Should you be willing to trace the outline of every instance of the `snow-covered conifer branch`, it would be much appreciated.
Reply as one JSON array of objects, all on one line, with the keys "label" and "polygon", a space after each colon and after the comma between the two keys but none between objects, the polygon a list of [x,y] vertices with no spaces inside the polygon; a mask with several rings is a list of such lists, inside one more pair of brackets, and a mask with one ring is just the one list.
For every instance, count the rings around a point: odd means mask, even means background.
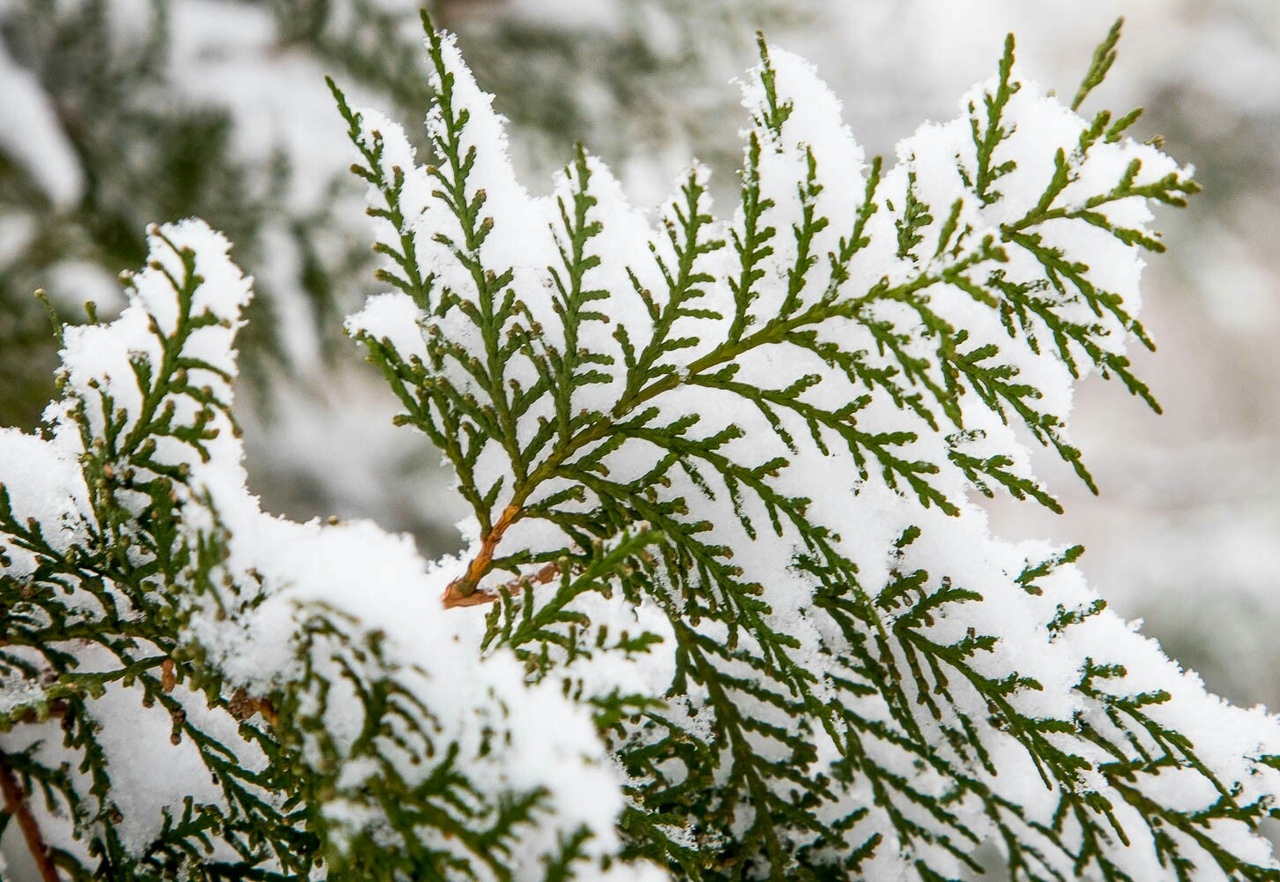
[{"label": "snow-covered conifer branch", "polygon": [[[1130,336],[1150,345],[1137,320],[1141,252],[1160,250],[1149,204],[1180,205],[1195,188],[1186,168],[1124,134],[1135,116],[1083,118],[1021,75],[1010,38],[994,77],[966,96],[954,121],[926,125],[899,146],[896,165],[866,159],[810,65],[761,41],[759,65],[742,83],[747,116],[739,201],[728,219],[716,219],[706,168],[692,164],[651,223],[597,158],[578,147],[547,197],[530,197],[511,171],[502,124],[448,37],[427,24],[429,164],[419,165],[402,129],[333,90],[356,150],[388,291],[347,321],[404,406],[399,421],[420,430],[444,454],[473,513],[466,553],[427,565],[406,542],[366,524],[296,524],[262,514],[245,488],[231,415],[232,339],[249,286],[227,258],[227,243],[196,221],[159,229],[127,310],[114,323],[66,331],[64,400],[52,408],[46,437],[0,432],[0,589],[15,626],[0,645],[4,764],[55,807],[40,814],[60,868],[147,878],[174,873],[459,878],[953,879],[978,868],[978,847],[994,842],[1015,880],[1277,879],[1280,874],[1257,830],[1280,792],[1280,729],[1270,715],[1224,705],[1106,607],[1073,566],[1081,551],[996,540],[973,497],[1002,490],[1056,509],[1018,434],[1023,428],[1091,480],[1065,430],[1074,381],[1095,369],[1155,404],[1123,354]],[[1118,30],[1095,57],[1075,109],[1107,70]],[[137,775],[138,756],[163,757],[156,775]]]},{"label": "snow-covered conifer branch", "polygon": [[[227,243],[198,221],[154,229],[148,266],[130,279],[131,304],[112,324],[64,329],[64,399],[50,408],[47,438],[0,432],[0,564],[6,627],[0,646],[2,759],[25,793],[41,795],[24,806],[39,824],[59,872],[120,878],[224,877],[295,878],[322,867],[335,876],[354,871],[404,877],[537,878],[611,853],[619,797],[589,715],[549,689],[529,689],[511,660],[479,661],[474,628],[434,614],[442,583],[405,541],[365,524],[295,524],[262,514],[246,490],[230,406],[235,364],[232,340],[250,287],[227,258]],[[514,739],[539,725],[529,711],[558,706],[561,730],[551,741]],[[556,782],[569,766],[578,768],[570,805]],[[373,583],[379,588],[376,605],[358,601]]]},{"label": "snow-covered conifer branch", "polygon": [[[694,165],[651,230],[598,161],[579,150],[549,198],[530,198],[510,174],[500,123],[446,36],[428,31],[437,102],[428,119],[433,164],[416,168],[402,133],[372,113],[345,109],[377,216],[393,222],[378,244],[432,292],[412,305],[394,294],[375,299],[349,325],[406,403],[405,420],[439,440],[474,508],[479,535],[452,593],[502,601],[490,616],[490,645],[537,632],[543,652],[520,651],[534,676],[584,669],[593,618],[570,615],[609,540],[641,524],[653,543],[596,587],[664,615],[677,666],[665,709],[646,711],[611,741],[635,779],[624,828],[637,836],[632,848],[694,876],[791,874],[831,862],[864,871],[902,861],[926,878],[953,875],[981,841],[995,836],[1021,874],[1128,873],[1111,853],[1135,825],[1158,832],[1169,819],[1119,778],[1176,764],[1214,782],[1218,773],[1179,754],[1146,714],[1174,692],[1098,688],[1126,665],[1092,656],[1136,652],[1136,636],[1102,654],[1083,633],[1119,623],[1075,583],[1070,554],[1033,558],[991,540],[967,493],[1006,491],[1057,509],[1011,429],[1018,422],[1091,481],[1065,431],[1072,379],[1096,368],[1156,405],[1123,354],[1128,334],[1150,345],[1136,320],[1138,249],[1160,250],[1146,203],[1180,204],[1196,186],[1168,157],[1123,137],[1135,116],[1083,119],[1019,77],[1011,39],[994,79],[973,91],[957,121],[925,127],[900,147],[897,167],[867,162],[839,121],[837,105],[803,62],[761,44],[761,64],[744,86],[749,114],[739,208],[728,223],[711,214],[705,171]],[[1021,752],[1058,807],[1041,817],[1004,792],[995,750]],[[1117,31],[1100,50],[1079,99],[1106,73]],[[1235,866],[1222,850],[1185,842],[1202,860]],[[1051,601],[1041,583],[1077,586]],[[392,217],[409,192],[420,210]],[[1265,799],[1241,813],[1260,818]]]}]

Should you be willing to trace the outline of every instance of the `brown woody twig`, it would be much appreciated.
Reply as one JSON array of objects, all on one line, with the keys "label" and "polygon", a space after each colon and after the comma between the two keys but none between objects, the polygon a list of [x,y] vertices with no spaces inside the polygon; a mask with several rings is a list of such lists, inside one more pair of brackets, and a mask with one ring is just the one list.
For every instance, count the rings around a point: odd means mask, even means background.
[{"label": "brown woody twig", "polygon": [[5,813],[17,818],[22,834],[43,882],[59,882],[59,876],[53,862],[51,850],[45,842],[37,822],[29,807],[26,794],[13,771],[5,761],[5,755],[0,751],[0,788],[3,792]]},{"label": "brown woody twig", "polygon": [[498,595],[491,592],[478,590],[479,582],[489,570],[497,547],[507,529],[513,524],[520,512],[520,507],[513,503],[507,506],[482,541],[481,547],[475,558],[470,562],[463,576],[452,581],[445,590],[442,601],[446,609],[484,604],[496,600]]},{"label": "brown woody twig", "polygon": [[[547,584],[561,574],[561,567],[555,563],[549,563],[532,575],[511,580],[504,584],[498,593],[487,590],[477,590],[465,596],[451,598],[448,588],[443,599],[446,608],[481,605],[494,602],[501,596],[502,590],[511,595],[518,594],[526,586]],[[457,583],[450,584],[450,589]]]}]

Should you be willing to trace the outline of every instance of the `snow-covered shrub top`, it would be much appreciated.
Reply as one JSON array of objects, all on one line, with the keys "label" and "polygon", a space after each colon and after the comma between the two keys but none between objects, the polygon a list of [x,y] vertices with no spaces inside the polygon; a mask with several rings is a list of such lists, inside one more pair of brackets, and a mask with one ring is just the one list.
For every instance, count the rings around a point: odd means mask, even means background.
[{"label": "snow-covered shrub top", "polygon": [[407,537],[387,535],[371,524],[297,524],[265,515],[245,489],[239,440],[228,410],[235,367],[233,339],[250,286],[227,257],[228,242],[197,220],[152,230],[149,267],[130,279],[130,306],[109,325],[66,328],[63,341],[65,399],[49,409],[47,440],[0,430],[0,547],[7,628],[0,649],[5,773],[57,796],[44,828],[59,862],[112,878],[164,878],[204,864],[261,866],[286,876],[305,872],[323,858],[331,871],[353,863],[399,867],[402,858],[377,856],[394,842],[441,867],[494,864],[494,875],[532,876],[543,858],[609,853],[618,847],[613,823],[623,800],[589,716],[549,685],[526,685],[519,664],[507,655],[480,662],[476,628],[463,618],[440,615],[438,600],[448,575],[425,565]]},{"label": "snow-covered shrub top", "polygon": [[1136,324],[1141,249],[1158,250],[1149,203],[1181,204],[1195,186],[1173,160],[1124,134],[1135,118],[1075,113],[1112,60],[1113,31],[1070,109],[1017,75],[1011,41],[995,77],[966,96],[957,119],[906,139],[892,170],[866,159],[840,120],[838,103],[802,59],[761,45],[761,63],[747,78],[741,201],[727,222],[712,215],[705,169],[692,166],[654,222],[627,204],[609,169],[580,149],[547,197],[531,198],[510,171],[502,125],[448,38],[427,28],[436,100],[427,118],[432,164],[420,167],[399,127],[342,99],[390,288],[347,322],[404,405],[402,418],[443,451],[473,512],[470,547],[458,558],[425,563],[407,541],[366,524],[296,524],[263,514],[246,490],[230,408],[234,333],[249,290],[219,237],[195,220],[153,231],[149,266],[131,279],[131,304],[114,323],[64,331],[64,399],[51,407],[44,437],[0,431],[0,589],[7,625],[0,643],[0,776],[39,864],[118,878],[227,875],[506,879],[954,879],[976,866],[977,847],[993,842],[1016,880],[1280,879],[1258,827],[1280,789],[1280,727],[1263,711],[1228,707],[1106,608],[1072,565],[1081,552],[992,538],[974,491],[1058,504],[1032,473],[1025,436],[1053,449],[1090,480],[1064,428],[1075,380],[1095,368],[1151,401],[1123,354]]}]

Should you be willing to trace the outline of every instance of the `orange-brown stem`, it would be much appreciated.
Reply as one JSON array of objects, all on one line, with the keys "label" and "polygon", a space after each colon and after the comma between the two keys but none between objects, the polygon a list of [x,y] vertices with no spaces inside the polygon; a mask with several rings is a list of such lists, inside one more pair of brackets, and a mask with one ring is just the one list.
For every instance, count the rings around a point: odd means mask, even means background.
[{"label": "orange-brown stem", "polygon": [[[561,574],[561,567],[555,563],[551,563],[544,566],[532,576],[513,579],[503,585],[503,589],[510,594],[517,594],[526,586],[547,584]],[[488,591],[476,591],[469,595],[451,600],[447,593],[445,597],[445,608],[488,604],[498,600],[502,594]]]},{"label": "orange-brown stem", "polygon": [[488,573],[497,547],[507,530],[517,518],[520,512],[519,505],[512,503],[506,507],[483,539],[480,550],[474,559],[470,562],[464,575],[451,582],[445,590],[442,600],[446,609],[457,607],[472,606],[493,601],[497,597],[489,592],[481,592],[477,590],[480,580]]},{"label": "orange-brown stem", "polygon": [[5,812],[11,816],[17,818],[22,834],[43,882],[59,882],[59,877],[49,848],[45,842],[37,822],[28,805],[27,796],[13,771],[5,761],[4,753],[0,752],[0,788],[3,792]]}]

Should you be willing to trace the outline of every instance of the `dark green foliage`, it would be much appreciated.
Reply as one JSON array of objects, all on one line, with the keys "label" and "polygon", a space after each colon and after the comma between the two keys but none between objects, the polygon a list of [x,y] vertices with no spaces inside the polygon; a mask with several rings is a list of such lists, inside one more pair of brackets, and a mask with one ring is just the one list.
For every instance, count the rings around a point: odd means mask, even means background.
[{"label": "dark green foliage", "polygon": [[[510,787],[497,800],[473,780],[473,765],[502,752],[504,710],[495,711],[479,754],[473,756],[422,697],[425,672],[407,667],[387,648],[388,638],[341,610],[313,603],[292,632],[276,630],[291,667],[263,686],[227,676],[222,642],[253,626],[255,611],[286,587],[235,561],[237,536],[223,521],[219,500],[238,509],[237,486],[210,486],[203,467],[226,468],[235,430],[228,408],[233,365],[226,360],[239,306],[235,291],[209,292],[196,261],[219,270],[215,241],[203,257],[186,244],[192,225],[153,230],[152,255],[136,301],[120,322],[143,318],[144,338],[128,341],[124,325],[70,329],[60,417],[47,429],[57,442],[6,434],[3,442],[40,450],[49,469],[68,469],[87,496],[62,518],[20,517],[4,484],[0,482],[0,680],[7,696],[0,719],[0,770],[41,800],[43,823],[60,814],[72,824],[79,843],[54,849],[52,859],[71,879],[297,879],[321,871],[331,878],[511,879],[525,831],[542,823],[548,811],[544,791]],[[167,779],[185,765],[158,743],[151,773],[121,746],[154,738],[161,715],[168,714],[170,743],[201,771],[194,779]],[[586,861],[587,830],[577,830],[547,856],[547,878],[557,878]],[[128,344],[128,376],[82,373],[115,347]],[[352,833],[342,812],[376,812],[381,824]],[[191,792],[179,805],[154,806],[152,792]],[[155,824],[155,837],[139,843],[134,830]],[[350,769],[367,763],[363,779],[352,785]],[[243,652],[278,653],[282,647],[266,644]],[[203,643],[212,623],[226,630]],[[53,444],[75,456],[61,460]]]},{"label": "dark green foliage", "polygon": [[[753,111],[733,222],[715,220],[705,167],[689,169],[644,242],[610,235],[633,218],[604,166],[579,145],[548,201],[529,200],[510,173],[495,118],[449,39],[424,18],[432,95],[421,168],[395,124],[354,108],[331,81],[369,197],[386,286],[348,325],[404,406],[398,422],[419,429],[449,460],[478,532],[465,561],[446,562],[445,610],[491,602],[471,664],[511,664],[524,683],[584,706],[622,775],[618,856],[695,880],[913,878],[937,882],[980,871],[977,849],[993,841],[1014,880],[1280,879],[1251,841],[1277,792],[1274,724],[1213,703],[1078,581],[1079,548],[1012,547],[992,539],[970,496],[998,491],[1060,510],[1029,469],[1014,428],[1056,452],[1094,486],[1064,430],[1064,403],[1073,380],[1094,368],[1156,406],[1122,353],[1127,335],[1151,345],[1127,303],[1137,284],[1105,271],[1161,246],[1140,212],[1150,201],[1180,206],[1196,185],[1161,154],[1123,138],[1135,115],[1082,120],[1019,82],[1010,38],[995,76],[956,122],[910,139],[897,169],[864,162],[835,119],[814,119],[825,93],[805,67],[764,45],[747,91]],[[592,859],[589,828],[553,829],[554,787],[492,786],[524,733],[497,690],[477,695],[479,743],[451,740],[455,697],[431,690],[468,672],[401,663],[394,640],[348,611],[316,602],[289,637],[293,666],[256,693],[225,678],[197,623],[244,622],[284,586],[234,563],[235,535],[213,489],[190,478],[231,430],[227,366],[193,354],[193,335],[231,327],[236,317],[199,310],[195,254],[164,240],[180,264],[159,262],[178,310],[172,324],[153,314],[147,351],[131,351],[127,408],[118,378],[69,387],[64,425],[78,430],[89,507],[78,524],[23,523],[0,489],[0,537],[37,558],[30,573],[5,560],[0,587],[23,637],[0,645],[8,678],[48,681],[37,703],[6,712],[10,731],[58,713],[87,785],[30,749],[4,750],[5,766],[73,811],[96,865],[62,852],[66,867],[145,879],[167,874],[470,879],[528,878],[527,842],[551,828],[558,834],[532,861],[547,881],[607,873],[616,856]],[[121,840],[110,767],[90,719],[108,684],[120,681],[171,713],[174,739],[192,743],[220,789],[217,800],[188,802],[141,858]],[[190,687],[240,736],[220,739],[178,697]],[[1199,714],[1258,733],[1229,757]],[[1117,29],[1098,51],[1076,104],[1100,81],[1112,59]],[[83,666],[77,639],[101,646],[116,659],[103,673]],[[1035,112],[1057,113],[1079,136],[1027,130]],[[214,839],[238,855],[227,864],[200,853]],[[89,615],[59,600],[67,592],[94,600]],[[298,33],[325,34],[321,5]]]},{"label": "dark green foliage", "polygon": [[[191,334],[219,323],[219,316],[193,307],[201,279],[194,273],[194,253],[169,245],[183,271],[169,276],[178,312],[168,333],[151,324],[159,361],[139,352],[131,361],[139,404],[126,410],[113,396],[122,386],[93,384],[86,394],[71,393],[65,418],[68,427],[78,428],[84,451],[79,462],[89,494],[87,517],[61,526],[65,536],[49,535],[50,525],[16,520],[5,488],[0,485],[0,533],[9,549],[34,555],[34,571],[19,577],[0,572],[6,630],[0,650],[0,676],[25,678],[47,685],[30,706],[15,705],[4,715],[3,730],[52,718],[60,719],[62,748],[79,763],[75,768],[48,764],[35,741],[22,764],[6,751],[3,762],[16,769],[28,791],[43,791],[51,806],[61,806],[88,840],[86,857],[58,852],[55,862],[74,877],[160,879],[199,867],[213,837],[230,846],[241,870],[274,860],[286,867],[307,867],[316,848],[296,827],[298,818],[270,803],[271,789],[296,785],[253,771],[253,754],[280,755],[272,739],[257,726],[241,721],[239,749],[227,745],[207,727],[208,719],[189,716],[188,689],[228,714],[232,697],[215,671],[201,664],[179,640],[185,609],[202,598],[214,598],[227,536],[216,524],[194,535],[182,526],[185,517],[206,502],[184,487],[190,469],[157,452],[170,438],[207,460],[206,443],[218,435],[214,423],[225,423],[225,406],[207,385],[194,386],[194,377],[225,377],[225,371],[184,351]],[[109,757],[97,738],[103,712],[98,702],[111,684],[128,689],[146,707],[158,706],[171,714],[173,743],[190,740],[221,790],[224,807],[188,801],[182,816],[167,816],[161,836],[138,857],[120,839],[121,808],[114,801]],[[225,878],[233,867],[215,864],[199,870],[198,878]],[[86,654],[102,659],[84,670]]]},{"label": "dark green foliage", "polygon": [[[401,208],[411,171],[388,165],[386,136],[338,98],[363,161],[354,170],[373,187],[371,214],[391,224],[378,246],[391,261],[383,276],[419,307],[427,357],[406,356],[385,336],[355,327],[407,409],[402,419],[435,440],[451,462],[480,527],[480,552],[450,589],[458,602],[496,597],[487,641],[515,649],[537,679],[607,646],[608,634],[572,606],[594,591],[657,608],[667,619],[677,667],[664,706],[612,704],[597,720],[633,782],[621,826],[634,853],[695,879],[852,878],[883,857],[887,832],[863,832],[873,812],[886,823],[904,860],[923,879],[951,878],[949,865],[978,869],[973,849],[994,834],[1019,880],[1066,879],[1065,872],[1129,879],[1111,852],[1129,839],[1111,801],[1122,800],[1148,824],[1160,861],[1190,867],[1199,860],[1161,832],[1168,811],[1132,783],[1173,763],[1217,782],[1186,741],[1144,715],[1171,695],[1099,689],[1106,668],[1087,665],[1074,689],[1107,723],[1024,710],[1045,683],[994,663],[1001,637],[969,626],[958,638],[946,624],[987,603],[982,590],[911,564],[923,531],[910,526],[895,544],[897,564],[885,586],[867,585],[834,529],[810,517],[811,501],[783,488],[792,457],[845,455],[857,473],[928,509],[959,516],[949,468],[987,496],[999,488],[1059,511],[1058,503],[1006,453],[972,453],[986,433],[968,424],[980,410],[1025,427],[1093,485],[1057,416],[1008,351],[1055,352],[1072,375],[1093,366],[1156,406],[1109,338],[1123,332],[1150,343],[1122,301],[1041,232],[1062,221],[1097,226],[1122,246],[1161,250],[1144,228],[1111,221],[1106,207],[1136,197],[1180,206],[1196,186],[1178,172],[1139,184],[1139,157],[1107,188],[1077,205],[1063,197],[1099,144],[1116,144],[1133,118],[1098,114],[1070,150],[1059,148],[1050,181],[1022,215],[980,234],[962,196],[942,210],[918,190],[914,154],[888,193],[879,160],[869,166],[862,202],[849,218],[831,218],[820,211],[824,190],[849,183],[824,179],[815,149],[787,146],[792,113],[763,42],[755,129],[747,134],[739,216],[727,230],[709,214],[705,174],[696,168],[683,178],[651,245],[652,273],[627,265],[632,291],[605,290],[586,281],[613,255],[595,250],[603,222],[592,163],[579,147],[557,194],[558,264],[546,267],[550,310],[535,308],[514,267],[486,263],[486,237],[519,235],[508,218],[485,215],[490,183],[472,180],[486,146],[465,139],[472,109],[456,99],[459,70],[428,22],[429,52],[438,85],[426,178],[434,199],[414,217]],[[1005,117],[1019,92],[1010,39],[994,85],[970,108],[973,160],[959,162],[958,176],[980,207],[1002,202],[1017,167],[1008,146],[1018,127]],[[758,581],[723,539],[725,515],[736,518],[745,542],[785,540],[813,593],[805,615],[826,618],[823,669],[800,660],[810,649],[768,600],[776,588]],[[674,393],[698,388],[738,400],[762,416],[789,454],[743,461],[744,428],[663,407]],[[1002,793],[989,743],[1014,740],[1059,804],[1047,825]],[[851,290],[880,211],[891,215],[897,254],[913,271]],[[827,372],[797,373],[775,387],[742,377],[754,354],[765,349],[816,357]],[[764,156],[789,150],[801,157],[790,229],[771,223],[781,190],[765,176]],[[977,340],[938,303],[942,285],[991,312],[1008,341]],[[1077,549],[1028,566],[1009,587],[1041,598],[1040,582],[1079,557]],[[563,536],[541,552],[502,544],[515,525],[542,520]],[[420,270],[424,235],[465,272],[446,284]],[[1045,638],[1060,641],[1104,609],[1059,605]],[[1274,876],[1193,835],[1211,862],[1241,878]],[[650,327],[622,322],[595,332],[628,295],[641,305]],[[945,436],[946,466],[913,453],[924,430]],[[855,349],[825,331],[842,321],[861,327],[874,349]],[[1209,810],[1255,823],[1266,813],[1266,799]],[[906,417],[896,429],[863,415],[885,398]],[[838,405],[821,404],[809,393],[841,380],[854,392]],[[618,395],[610,408],[577,404],[612,382]],[[850,225],[825,254],[815,244],[833,222]],[[648,450],[649,468],[613,471],[634,450]],[[1105,73],[1112,46],[1103,46],[1083,92]],[[508,469],[485,473],[482,458],[497,451]],[[727,250],[734,259],[722,278],[712,267]],[[1085,784],[1085,773],[1103,775],[1107,792]],[[829,739],[838,756],[822,758],[814,745]],[[493,571],[512,577],[497,589],[483,579]],[[1090,756],[1097,746],[1116,759],[1098,766]],[[438,231],[450,215],[462,238]],[[1028,279],[1025,256],[1040,268]],[[516,380],[524,364],[535,379]]]}]

